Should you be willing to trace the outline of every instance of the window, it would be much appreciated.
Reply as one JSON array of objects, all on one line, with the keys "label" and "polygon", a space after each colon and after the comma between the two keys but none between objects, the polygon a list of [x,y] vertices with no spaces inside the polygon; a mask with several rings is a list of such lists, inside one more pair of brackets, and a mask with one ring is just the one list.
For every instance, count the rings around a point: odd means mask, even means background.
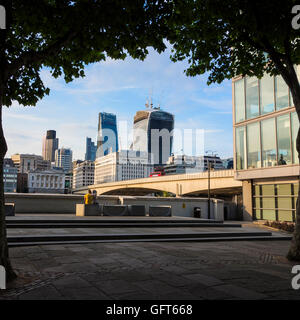
[{"label": "window", "polygon": [[253,196],[254,211],[253,212],[256,216],[257,219],[262,219],[282,221],[295,221],[295,199],[297,198],[298,184],[271,184],[269,185],[255,185],[253,191],[254,191]]},{"label": "window", "polygon": [[275,100],[274,97],[274,77],[267,74],[266,73],[260,81],[260,91],[261,107],[261,111],[262,115],[266,114],[270,112],[274,111]]},{"label": "window", "polygon": [[294,113],[291,113],[291,124],[292,140],[293,158],[293,163],[299,163],[298,153],[296,147],[296,141],[298,133],[299,127],[299,122],[298,117],[296,112],[292,112]]},{"label": "window", "polygon": [[291,149],[290,128],[290,116],[291,115],[287,114],[282,116],[277,117],[277,138],[278,160],[278,165],[292,164],[291,163]]},{"label": "window", "polygon": [[246,77],[246,118],[249,119],[259,116],[259,102],[258,83],[258,79],[255,77]]},{"label": "window", "polygon": [[240,127],[236,128],[236,169],[239,170],[245,169],[245,127]]},{"label": "window", "polygon": [[234,89],[235,109],[235,122],[237,123],[241,121],[245,120],[245,100],[244,83],[244,79],[243,79],[236,81],[234,84]]},{"label": "window", "polygon": [[287,85],[283,79],[282,76],[276,76],[275,79],[275,86],[276,106],[276,110],[279,110],[285,108],[289,106],[289,90]]},{"label": "window", "polygon": [[271,119],[265,120],[261,122],[261,129],[262,151],[262,159],[263,167],[268,167],[277,165],[277,160],[276,139],[275,124],[275,120],[276,119],[272,118]]},{"label": "window", "polygon": [[248,168],[260,168],[261,166],[260,144],[260,128],[259,123],[252,123],[254,124],[249,124],[247,127],[247,160]]}]

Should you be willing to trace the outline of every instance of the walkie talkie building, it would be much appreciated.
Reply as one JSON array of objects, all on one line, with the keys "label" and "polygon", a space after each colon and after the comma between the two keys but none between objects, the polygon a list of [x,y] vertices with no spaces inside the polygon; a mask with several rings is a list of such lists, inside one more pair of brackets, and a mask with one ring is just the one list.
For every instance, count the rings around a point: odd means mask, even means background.
[{"label": "walkie talkie building", "polygon": [[138,111],[134,118],[133,150],[144,151],[152,154],[153,164],[158,165],[165,164],[172,152],[173,142],[174,115],[156,108],[151,109],[143,111]]}]

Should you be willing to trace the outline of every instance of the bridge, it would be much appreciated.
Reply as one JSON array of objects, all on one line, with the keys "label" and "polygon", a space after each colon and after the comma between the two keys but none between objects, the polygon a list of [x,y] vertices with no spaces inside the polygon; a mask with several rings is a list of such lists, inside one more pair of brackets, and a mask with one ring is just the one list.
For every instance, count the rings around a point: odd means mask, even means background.
[{"label": "bridge", "polygon": [[[207,196],[208,186],[208,172],[198,172],[200,173],[173,175],[168,175],[164,176],[114,182],[104,183],[87,187],[80,188],[75,190],[74,193],[78,194],[82,194],[86,193],[88,189],[96,190],[99,195],[145,195],[157,192],[166,192],[174,194],[178,197],[185,196]],[[211,194],[215,196],[227,196],[241,194],[242,190],[242,182],[234,179],[234,170],[216,170],[210,172],[210,186]]]}]

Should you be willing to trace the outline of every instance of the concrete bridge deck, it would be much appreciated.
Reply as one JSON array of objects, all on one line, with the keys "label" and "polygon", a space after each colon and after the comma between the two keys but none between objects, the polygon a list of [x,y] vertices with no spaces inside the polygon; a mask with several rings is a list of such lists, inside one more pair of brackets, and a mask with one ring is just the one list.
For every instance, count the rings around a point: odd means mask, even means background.
[{"label": "concrete bridge deck", "polygon": [[[197,173],[189,174],[169,175],[156,177],[104,183],[78,189],[73,193],[80,194],[86,193],[89,188],[97,191],[98,195],[146,195],[154,192],[165,191],[173,194],[177,196],[194,196],[207,195],[208,183],[208,172],[201,172]],[[242,193],[242,182],[234,179],[234,170],[217,170],[215,171],[211,171],[210,176],[210,185],[211,193],[217,195],[229,195]]]}]

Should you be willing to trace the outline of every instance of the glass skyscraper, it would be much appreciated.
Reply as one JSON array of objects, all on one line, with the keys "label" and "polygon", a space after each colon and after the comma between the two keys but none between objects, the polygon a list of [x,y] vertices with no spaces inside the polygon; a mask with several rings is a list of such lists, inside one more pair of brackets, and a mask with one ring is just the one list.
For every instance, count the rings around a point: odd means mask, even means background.
[{"label": "glass skyscraper", "polygon": [[86,140],[86,147],[85,160],[94,161],[95,161],[97,149],[97,147],[94,142],[93,142],[91,138],[87,137]]},{"label": "glass skyscraper", "polygon": [[72,158],[73,156],[72,151],[71,149],[61,148],[62,149],[57,149],[55,153],[55,166],[59,168],[63,168],[64,172],[68,172],[72,170]]},{"label": "glass skyscraper", "polygon": [[173,142],[174,116],[167,112],[163,111],[158,108],[151,108],[144,111],[138,111],[134,117],[133,150],[141,151],[145,151],[152,155],[153,162],[154,165],[158,165],[165,164],[168,160],[172,152]]},{"label": "glass skyscraper", "polygon": [[101,157],[109,154],[115,152],[119,151],[117,126],[116,115],[109,113],[102,112],[100,113],[99,114],[98,131],[97,146],[97,151],[96,158]]}]

